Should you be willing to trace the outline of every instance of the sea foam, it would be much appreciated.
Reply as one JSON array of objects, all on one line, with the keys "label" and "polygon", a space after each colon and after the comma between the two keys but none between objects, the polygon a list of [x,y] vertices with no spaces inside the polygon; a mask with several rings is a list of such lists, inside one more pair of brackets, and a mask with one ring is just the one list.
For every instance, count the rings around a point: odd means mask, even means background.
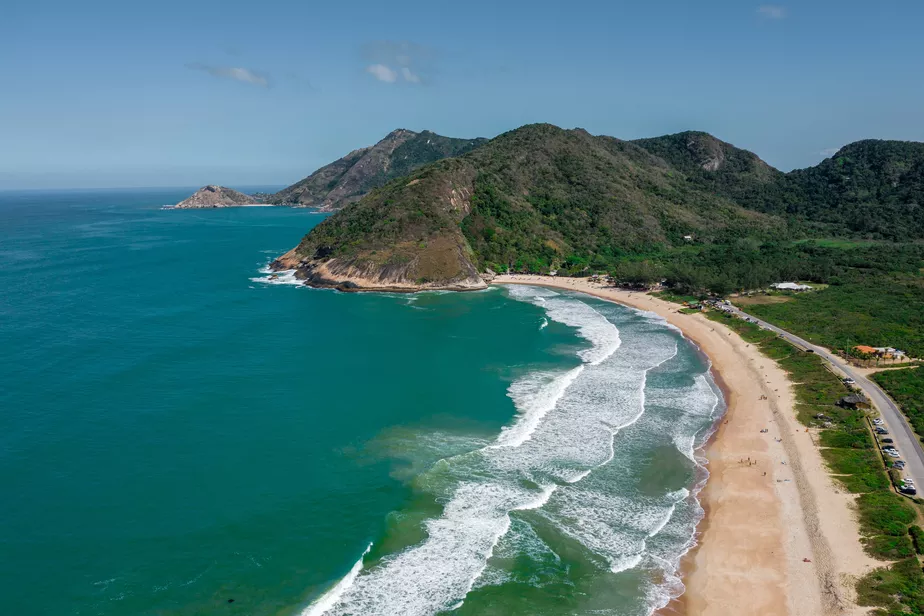
[{"label": "sea foam", "polygon": [[[596,308],[581,298],[534,287],[510,287],[511,297],[540,306],[549,319],[574,328],[590,345],[577,353],[582,363],[567,371],[530,373],[514,382],[507,391],[518,412],[513,422],[501,432],[495,441],[483,448],[439,460],[414,483],[429,489],[444,506],[442,516],[425,522],[426,540],[386,557],[368,569],[354,568],[333,593],[312,605],[311,616],[386,615],[428,616],[461,607],[472,588],[506,583],[510,574],[490,563],[512,558],[511,551],[528,548],[529,557],[553,565],[558,555],[535,534],[522,515],[537,516],[550,530],[581,545],[612,574],[639,567],[662,571],[666,581],[647,589],[651,608],[676,591],[678,554],[691,542],[699,504],[687,489],[657,494],[641,494],[625,469],[638,461],[637,448],[646,436],[681,439],[685,423],[668,433],[645,413],[652,405],[686,404],[680,392],[665,391],[647,395],[646,382],[649,371],[656,370],[678,354],[678,338],[658,321],[639,319],[646,331],[625,341],[600,304]],[[693,395],[703,401],[690,408],[691,430],[697,430],[714,405],[698,382]],[[637,436],[622,438],[622,432],[629,430]]]}]

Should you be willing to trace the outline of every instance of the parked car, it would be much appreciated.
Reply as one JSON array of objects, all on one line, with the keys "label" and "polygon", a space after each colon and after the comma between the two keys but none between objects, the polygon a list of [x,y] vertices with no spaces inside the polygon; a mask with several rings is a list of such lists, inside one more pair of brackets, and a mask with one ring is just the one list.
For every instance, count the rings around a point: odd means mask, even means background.
[{"label": "parked car", "polygon": [[908,487],[903,487],[899,489],[900,492],[909,495],[916,495],[916,489],[912,486],[906,486]]},{"label": "parked car", "polygon": [[885,428],[879,427],[878,427],[875,429],[876,433],[877,433],[881,435],[888,434],[888,432]]},{"label": "parked car", "polygon": [[890,444],[894,442],[893,439],[889,438],[885,438],[880,441],[882,443],[886,443]]},{"label": "parked car", "polygon": [[879,426],[883,425],[884,421],[880,418],[876,418],[872,420],[875,425]]},{"label": "parked car", "polygon": [[888,455],[894,458],[898,458],[900,455],[898,451],[894,450],[891,450],[887,452]]},{"label": "parked car", "polygon": [[905,468],[906,464],[903,460],[898,460],[892,465],[896,468],[901,470]]}]

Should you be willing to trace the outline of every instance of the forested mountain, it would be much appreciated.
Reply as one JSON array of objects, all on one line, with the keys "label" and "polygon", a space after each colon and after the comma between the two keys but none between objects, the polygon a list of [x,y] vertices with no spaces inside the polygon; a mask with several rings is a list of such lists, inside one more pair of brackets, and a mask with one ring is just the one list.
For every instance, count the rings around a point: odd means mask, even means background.
[{"label": "forested mountain", "polygon": [[784,197],[785,174],[767,164],[752,152],[738,148],[703,132],[690,131],[671,135],[632,141],[637,145],[660,157],[686,176],[687,181],[701,188],[730,199],[750,209],[778,214],[785,211]]},{"label": "forested mountain", "polygon": [[423,165],[448,157],[461,155],[484,143],[486,139],[459,139],[444,137],[428,131],[418,133],[404,129],[399,129],[392,132],[375,145],[352,151],[344,157],[319,169],[303,180],[266,198],[267,203],[316,207],[323,210],[334,210],[359,199],[371,190],[383,185],[390,180],[407,174]]},{"label": "forested mountain", "polygon": [[442,160],[390,183],[318,225],[284,261],[318,284],[360,278],[367,287],[372,280],[394,287],[442,286],[476,278],[479,270],[513,267],[545,272],[558,264],[604,267],[624,255],[695,241],[721,242],[742,236],[769,238],[786,236],[786,223],[780,219],[749,210],[691,184],[666,162],[635,144],[608,137],[595,137],[580,129],[569,130],[543,124],[526,126],[502,135],[462,157]]},{"label": "forested mountain", "polygon": [[688,181],[732,200],[747,208],[789,217],[802,223],[805,229],[830,234],[848,234],[865,238],[897,241],[924,236],[924,143],[874,140],[859,141],[844,147],[832,157],[813,167],[784,174],[768,165],[753,153],[735,147],[705,133],[686,132],[668,136],[638,140],[633,142],[661,157],[687,176]]},{"label": "forested mountain", "polygon": [[794,194],[790,211],[807,219],[838,225],[858,236],[887,239],[895,241],[924,238],[924,143],[876,140],[864,140],[847,145],[815,167],[791,172],[787,178]]},{"label": "forested mountain", "polygon": [[[315,284],[335,286],[344,281],[363,287],[405,288],[477,285],[479,272],[511,269],[531,272],[605,270],[648,255],[666,255],[682,269],[683,255],[701,255],[707,247],[736,246],[759,262],[762,245],[821,235],[861,235],[874,239],[911,239],[924,237],[920,200],[924,144],[896,142],[858,142],[816,167],[786,174],[770,167],[756,156],[704,133],[691,132],[631,142],[538,123],[510,131],[459,157],[440,160],[394,180],[321,223],[276,265],[296,268]],[[721,275],[715,285],[740,284],[740,277]],[[822,272],[827,265],[812,260],[812,267]],[[755,268],[768,276],[780,268]],[[794,255],[788,260],[797,265],[801,259]]]}]

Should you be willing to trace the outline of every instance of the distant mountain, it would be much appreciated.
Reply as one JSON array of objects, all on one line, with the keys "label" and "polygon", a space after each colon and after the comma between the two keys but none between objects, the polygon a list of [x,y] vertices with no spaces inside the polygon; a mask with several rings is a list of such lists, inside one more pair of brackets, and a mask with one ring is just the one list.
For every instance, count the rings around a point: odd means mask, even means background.
[{"label": "distant mountain", "polygon": [[787,217],[815,231],[897,241],[924,237],[924,143],[874,140],[859,141],[846,146],[830,158],[811,168],[784,173],[774,169],[754,154],[700,132],[686,132],[674,135],[634,141],[684,174],[689,182],[699,188],[714,192],[747,208]]},{"label": "distant mountain", "polygon": [[637,145],[668,162],[671,166],[685,175],[688,181],[699,187],[730,199],[747,208],[767,212],[779,213],[784,209],[777,198],[785,174],[769,165],[752,152],[738,148],[704,132],[689,131],[672,135],[632,141]]},{"label": "distant mountain", "polygon": [[376,145],[352,151],[344,157],[319,169],[303,180],[266,198],[268,203],[315,207],[322,210],[336,210],[360,198],[370,191],[383,185],[391,179],[405,175],[424,165],[445,158],[461,155],[488,141],[484,139],[458,139],[440,136],[429,131],[415,132],[403,128],[390,133]]},{"label": "distant mountain", "polygon": [[207,185],[200,189],[190,197],[174,206],[183,209],[206,208],[218,208],[257,204],[259,202],[255,198],[235,190],[225,187],[214,185]]},{"label": "distant mountain", "polygon": [[636,144],[608,137],[594,137],[582,129],[565,130],[544,123],[513,130],[462,156],[439,161],[393,181],[315,227],[298,246],[276,262],[277,267],[294,268],[313,285],[349,288],[476,288],[484,284],[478,272],[511,268],[542,272],[562,264],[603,266],[622,255],[695,241],[718,242],[741,236],[774,237],[786,235],[786,223],[781,218],[750,210],[702,188],[662,158]]}]

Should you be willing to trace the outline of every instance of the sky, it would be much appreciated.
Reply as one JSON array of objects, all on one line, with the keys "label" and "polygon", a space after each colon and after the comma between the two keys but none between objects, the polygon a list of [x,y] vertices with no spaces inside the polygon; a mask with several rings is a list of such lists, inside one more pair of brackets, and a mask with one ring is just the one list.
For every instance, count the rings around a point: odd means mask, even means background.
[{"label": "sky", "polygon": [[805,0],[774,4],[740,0],[554,1],[486,0],[444,1],[261,2],[4,0],[0,29],[0,189],[289,184],[358,147],[372,145],[393,129],[431,130],[451,137],[491,137],[527,123],[544,122],[629,139],[700,129],[753,152],[782,170],[812,166],[847,143],[864,138],[924,140],[924,36],[924,4],[918,0]]}]

